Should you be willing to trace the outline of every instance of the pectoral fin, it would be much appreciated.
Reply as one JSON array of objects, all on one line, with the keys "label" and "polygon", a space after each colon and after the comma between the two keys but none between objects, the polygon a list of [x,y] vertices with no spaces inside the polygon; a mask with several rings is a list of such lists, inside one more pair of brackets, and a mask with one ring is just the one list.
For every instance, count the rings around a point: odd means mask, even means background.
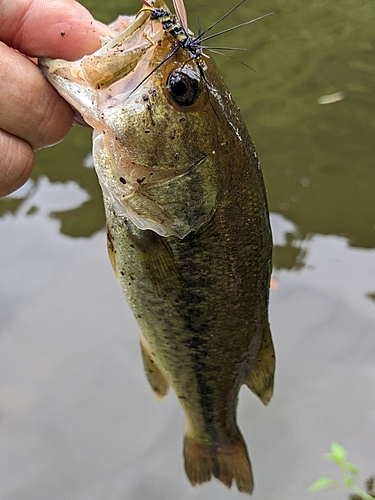
[{"label": "pectoral fin", "polygon": [[263,339],[254,367],[249,376],[244,383],[249,387],[251,391],[259,397],[264,404],[267,404],[271,399],[273,391],[274,374],[275,368],[275,354],[269,325],[267,324],[264,333]]},{"label": "pectoral fin", "polygon": [[162,296],[168,296],[170,300],[178,301],[183,295],[180,277],[176,265],[175,258],[168,244],[168,238],[162,237],[150,230],[140,230],[128,222],[129,236],[139,255],[139,259],[150,282],[158,294]]},{"label": "pectoral fin", "polygon": [[163,373],[157,362],[150,352],[141,334],[141,350],[145,373],[153,391],[157,399],[161,400],[165,397],[168,391],[170,385],[166,377]]}]

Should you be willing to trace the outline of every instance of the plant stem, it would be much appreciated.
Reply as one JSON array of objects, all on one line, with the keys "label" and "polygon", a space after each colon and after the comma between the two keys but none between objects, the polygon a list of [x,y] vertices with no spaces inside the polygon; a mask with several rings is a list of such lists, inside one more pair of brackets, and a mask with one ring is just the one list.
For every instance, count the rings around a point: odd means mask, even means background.
[{"label": "plant stem", "polygon": [[355,493],[359,495],[360,496],[362,500],[374,500],[374,497],[370,495],[360,488],[355,484],[354,483],[351,487]]}]

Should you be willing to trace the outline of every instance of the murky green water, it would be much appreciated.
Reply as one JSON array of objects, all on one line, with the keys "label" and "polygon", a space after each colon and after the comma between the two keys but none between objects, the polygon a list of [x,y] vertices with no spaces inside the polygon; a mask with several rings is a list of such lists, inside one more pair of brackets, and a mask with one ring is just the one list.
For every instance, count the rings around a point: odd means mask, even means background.
[{"label": "murky green water", "polygon": [[[361,468],[360,483],[375,472],[374,436],[375,432],[375,213],[372,194],[375,190],[375,30],[375,7],[372,0],[284,0],[248,1],[226,21],[223,28],[272,11],[273,16],[217,40],[219,44],[245,47],[250,50],[234,54],[255,72],[228,58],[214,57],[245,117],[262,161],[275,235],[275,275],[278,285],[271,296],[271,319],[278,360],[275,397],[267,409],[243,389],[238,417],[252,457],[256,482],[255,498],[262,500],[307,498],[306,487],[320,475],[338,474],[320,458],[333,439],[343,444]],[[15,195],[0,202],[0,492],[1,500],[68,499],[80,500],[127,499],[218,499],[243,497],[211,483],[193,491],[184,477],[181,451],[184,420],[175,397],[171,395],[162,403],[155,402],[142,373],[137,329],[111,271],[105,252],[104,220],[101,195],[90,161],[91,131],[75,128],[62,144],[39,153],[33,179]],[[228,0],[206,4],[191,0],[187,5],[193,30],[200,16],[203,27],[209,25],[234,4]],[[107,23],[120,13],[133,13],[140,7],[138,2],[87,0],[82,2],[99,18]],[[345,492],[331,492],[315,498],[343,499]],[[324,104],[324,97],[335,94],[337,101]]]}]

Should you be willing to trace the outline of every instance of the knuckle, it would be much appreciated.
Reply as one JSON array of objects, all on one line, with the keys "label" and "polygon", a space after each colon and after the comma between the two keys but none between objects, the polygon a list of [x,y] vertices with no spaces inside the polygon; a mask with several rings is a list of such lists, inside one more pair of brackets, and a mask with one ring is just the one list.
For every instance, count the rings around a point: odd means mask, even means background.
[{"label": "knuckle", "polygon": [[39,149],[50,146],[59,142],[66,136],[72,126],[73,118],[73,111],[70,107],[57,93],[48,83],[48,91],[44,97],[43,102],[39,108],[43,111],[39,115],[39,119],[37,123],[36,139],[33,144],[34,149]]}]

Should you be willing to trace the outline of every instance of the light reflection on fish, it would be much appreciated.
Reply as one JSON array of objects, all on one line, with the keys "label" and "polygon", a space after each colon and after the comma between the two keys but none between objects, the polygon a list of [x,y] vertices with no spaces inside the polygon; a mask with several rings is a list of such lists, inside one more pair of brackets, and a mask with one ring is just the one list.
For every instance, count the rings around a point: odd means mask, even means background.
[{"label": "light reflection on fish", "polygon": [[[42,59],[40,63],[46,77],[94,130],[94,163],[103,192],[107,221],[109,255],[114,269],[140,327],[142,356],[147,377],[156,396],[163,398],[172,385],[186,414],[184,450],[186,474],[193,485],[202,483],[214,476],[230,487],[234,479],[240,491],[251,493],[253,486],[251,467],[244,441],[236,423],[236,407],[239,388],[245,383],[266,405],[272,394],[275,359],[268,319],[268,305],[272,244],[265,190],[257,154],[244,122],[213,61],[199,45],[204,38],[183,38],[188,35],[185,10],[181,0],[175,0],[175,7],[180,16],[178,21],[159,0],[154,4],[144,1],[145,6],[136,17],[118,20],[127,27],[95,53],[76,62]],[[170,20],[183,31],[180,38],[152,13],[158,8],[170,15]],[[195,53],[191,40],[198,44]]]}]

